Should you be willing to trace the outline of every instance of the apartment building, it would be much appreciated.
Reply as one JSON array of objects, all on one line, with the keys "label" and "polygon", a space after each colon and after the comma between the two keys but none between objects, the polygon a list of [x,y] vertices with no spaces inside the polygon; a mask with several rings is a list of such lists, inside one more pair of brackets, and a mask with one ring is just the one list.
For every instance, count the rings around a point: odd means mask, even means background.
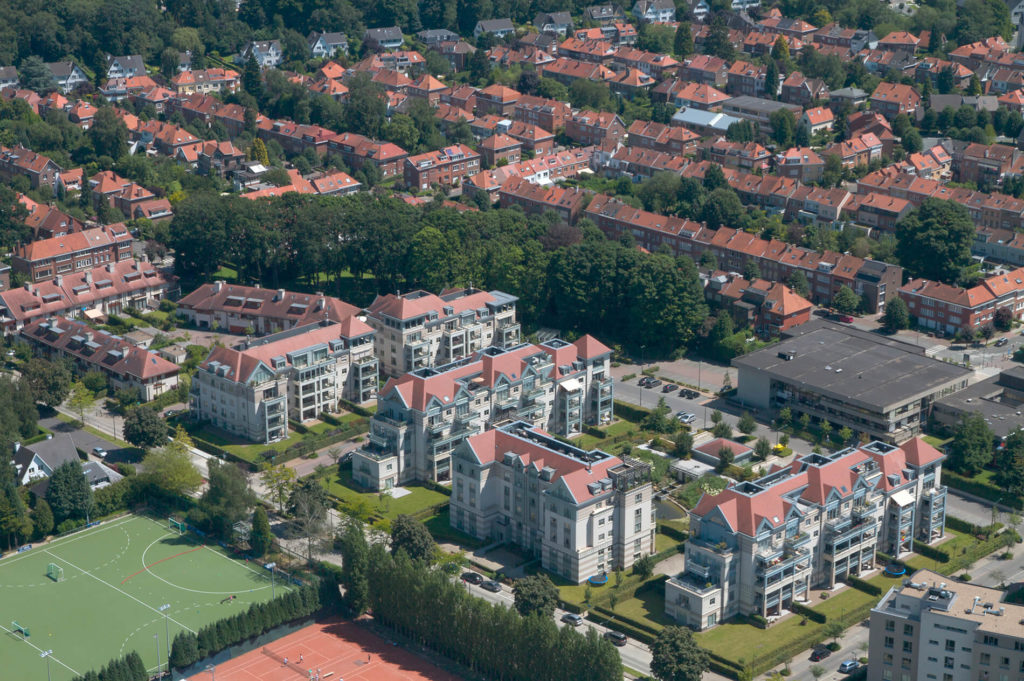
[{"label": "apartment building", "polygon": [[808,454],[753,481],[733,483],[716,496],[705,494],[690,514],[690,535],[685,548],[685,571],[665,582],[666,613],[680,623],[701,631],[737,615],[777,616],[797,603],[807,603],[810,588],[831,588],[844,579],[874,569],[876,550],[896,556],[909,552],[915,539],[929,544],[944,537],[946,488],[940,484],[943,454],[918,438],[897,446],[876,441],[830,454]]},{"label": "apartment building", "polygon": [[738,372],[737,400],[748,407],[760,409],[773,416],[784,407],[789,409],[794,420],[804,414],[818,421],[827,421],[837,429],[844,427],[882,441],[901,442],[920,433],[936,400],[966,388],[972,372],[962,367],[926,357],[920,347],[885,338],[844,325],[815,320],[794,329],[773,347],[753,352],[732,361]]},{"label": "apartment building", "polygon": [[513,113],[515,120],[530,124],[536,125],[548,131],[555,132],[564,127],[566,121],[572,114],[571,108],[567,103],[556,100],[547,99],[530,95],[523,95],[515,103]]},{"label": "apartment building", "polygon": [[620,458],[598,450],[586,451],[563,442],[524,422],[519,421],[470,437],[453,451],[453,483],[450,520],[452,527],[484,540],[513,543],[540,560],[543,568],[574,583],[617,570],[627,570],[640,558],[654,553],[655,522],[652,502],[653,488],[649,480],[650,464],[629,458]]},{"label": "apartment building", "polygon": [[859,199],[856,212],[856,221],[860,224],[882,232],[895,234],[897,223],[905,217],[912,209],[910,202],[902,199],[871,192]]},{"label": "apartment building", "polygon": [[31,282],[45,281],[61,274],[67,274],[91,269],[109,263],[132,259],[132,248],[133,238],[123,223],[117,223],[20,245],[16,249],[11,261],[13,271],[26,275]]},{"label": "apartment building", "polygon": [[376,141],[355,133],[344,132],[339,134],[328,140],[327,147],[329,153],[339,154],[346,165],[353,169],[362,169],[367,162],[379,170],[383,178],[388,178],[401,174],[404,162],[408,157],[408,152],[393,143]]},{"label": "apartment building", "polygon": [[218,281],[202,285],[178,301],[177,312],[200,329],[217,329],[234,334],[243,334],[266,335],[327,320],[340,323],[360,314],[359,308],[322,293],[310,294],[225,283]]},{"label": "apartment building", "polygon": [[476,114],[483,114],[490,113],[503,116],[508,116],[512,114],[522,94],[513,89],[499,84],[494,84],[476,92]]},{"label": "apartment building", "polygon": [[1024,319],[1024,266],[1015,270],[992,276],[975,286],[968,289],[923,279],[916,279],[909,282],[899,290],[899,295],[907,304],[910,314],[922,326],[949,335],[961,332],[973,332],[993,323],[997,311],[1002,308],[1008,309],[1014,320]]},{"label": "apartment building", "polygon": [[670,126],[652,121],[646,121],[638,119],[632,123],[628,130],[626,139],[628,146],[642,148],[669,154],[680,155],[688,154],[696,151],[700,136],[684,127],[680,126]]},{"label": "apartment building", "polygon": [[871,612],[870,623],[868,681],[977,681],[1016,680],[1024,676],[1024,606],[1003,601],[1006,595],[1004,591],[952,580],[938,573],[927,570],[918,570],[900,586],[891,587]]},{"label": "apartment building", "polygon": [[621,118],[616,114],[605,112],[598,113],[592,111],[582,110],[575,114],[566,121],[565,134],[571,139],[582,146],[599,146],[606,142],[620,142],[625,135],[626,129]]},{"label": "apartment building", "polygon": [[179,97],[197,94],[236,92],[240,86],[241,82],[240,74],[232,69],[216,68],[189,70],[180,72],[171,78],[170,86]]},{"label": "apartment building", "polygon": [[359,403],[369,401],[376,395],[378,363],[374,353],[374,330],[355,316],[341,322],[325,321],[296,327],[256,340],[245,340],[238,348],[216,347],[199,367],[191,384],[191,409],[195,417],[250,441],[268,443],[287,438],[289,421],[306,422],[317,418],[323,413],[337,413],[342,399]]},{"label": "apartment building", "polygon": [[511,347],[520,343],[520,326],[516,320],[516,297],[499,291],[487,292],[471,288],[446,290],[438,296],[424,291],[413,291],[402,295],[390,294],[378,296],[366,310],[366,322],[377,332],[377,353],[385,376],[397,377],[420,368],[442,365],[467,357],[490,346]]},{"label": "apartment building", "polygon": [[96,330],[82,322],[58,316],[34,319],[20,330],[20,339],[28,343],[36,353],[51,359],[68,359],[81,373],[97,371],[105,375],[113,390],[138,389],[142,400],[148,402],[165,393],[177,389],[179,370],[178,366],[154,353],[132,344],[120,337]]},{"label": "apartment building", "polygon": [[514,205],[519,206],[528,214],[542,214],[550,210],[556,212],[567,224],[574,224],[582,212],[586,200],[590,195],[588,191],[578,187],[567,188],[554,185],[543,185],[532,183],[520,176],[510,178],[499,190],[500,205],[503,209]]},{"label": "apartment building", "polygon": [[921,103],[921,97],[913,87],[897,83],[880,82],[869,99],[872,109],[890,120],[903,112],[913,117]]},{"label": "apartment building", "polygon": [[464,178],[472,177],[480,171],[481,155],[466,145],[459,143],[437,150],[406,158],[404,165],[404,180],[407,187],[423,190],[429,189],[431,185],[452,186],[459,185]]},{"label": "apartment building", "polygon": [[469,357],[441,366],[419,368],[396,379],[390,379],[381,392],[367,443],[353,454],[353,480],[363,487],[381,491],[414,480],[451,480],[451,454],[465,439],[509,420],[521,421],[561,436],[577,435],[586,423],[608,423],[612,418],[614,386],[610,373],[610,349],[588,335],[572,343],[555,338],[538,346],[525,343],[510,347],[491,346]]}]

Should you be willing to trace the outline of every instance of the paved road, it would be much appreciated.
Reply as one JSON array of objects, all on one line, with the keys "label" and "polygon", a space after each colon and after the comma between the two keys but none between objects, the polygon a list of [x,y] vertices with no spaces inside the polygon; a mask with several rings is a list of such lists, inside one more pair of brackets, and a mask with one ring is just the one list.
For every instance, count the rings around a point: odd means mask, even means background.
[{"label": "paved road", "polygon": [[[860,646],[867,643],[869,636],[869,627],[858,624],[846,631],[839,641],[841,648],[823,660],[814,663],[810,659],[811,650],[805,651],[794,657],[790,666],[791,674],[788,678],[794,681],[813,681],[814,677],[809,669],[818,664],[827,671],[820,677],[822,681],[836,681],[847,677],[838,672],[838,667],[843,661],[851,659],[856,660],[867,655],[867,651]],[[781,665],[757,678],[764,679],[769,678],[772,672],[780,670],[784,667]]]}]

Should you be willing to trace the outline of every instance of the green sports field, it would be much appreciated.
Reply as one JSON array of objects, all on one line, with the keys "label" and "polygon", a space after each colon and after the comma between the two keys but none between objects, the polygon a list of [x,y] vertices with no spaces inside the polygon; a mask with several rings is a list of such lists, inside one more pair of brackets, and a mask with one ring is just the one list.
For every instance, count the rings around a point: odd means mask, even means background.
[{"label": "green sports field", "polygon": [[[171,642],[181,629],[196,631],[204,625],[271,598],[272,588],[268,573],[259,565],[233,559],[217,546],[202,546],[196,536],[169,530],[166,523],[138,515],[117,519],[24,552],[0,558],[0,663],[3,679],[46,679],[46,661],[39,655],[51,649],[50,670],[53,681],[61,681],[100,667],[110,659],[135,649],[154,673],[157,666],[157,641],[162,665],[166,665],[165,618],[159,608],[168,603],[166,626]],[[63,578],[57,583],[46,575],[51,562],[63,568]],[[29,629],[29,639],[12,631],[12,621]],[[233,594],[234,601],[221,602]]]}]

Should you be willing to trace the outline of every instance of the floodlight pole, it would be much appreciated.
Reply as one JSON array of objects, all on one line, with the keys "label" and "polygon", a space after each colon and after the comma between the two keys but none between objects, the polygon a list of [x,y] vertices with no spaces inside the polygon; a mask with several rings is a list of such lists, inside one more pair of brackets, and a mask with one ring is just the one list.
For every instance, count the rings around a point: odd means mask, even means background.
[{"label": "floodlight pole", "polygon": [[45,659],[46,663],[47,671],[47,677],[48,681],[52,681],[51,678],[50,665],[49,660],[52,653],[52,649],[40,653],[40,656]]},{"label": "floodlight pole", "polygon": [[169,639],[169,635],[168,612],[171,604],[164,604],[157,609],[164,614],[165,624],[165,644],[167,656],[167,670],[170,671],[170,653],[171,651]]},{"label": "floodlight pole", "polygon": [[265,565],[265,568],[270,570],[272,575],[272,598],[276,598],[275,577],[276,562],[272,562]]},{"label": "floodlight pole", "polygon": [[215,667],[211,664],[205,667],[204,671],[208,671],[211,675],[211,681],[215,681]]},{"label": "floodlight pole", "polygon": [[158,634],[154,634],[154,638],[156,645],[157,655],[156,653],[157,667],[157,677],[158,679],[161,675],[160,653],[159,648],[159,638]]}]

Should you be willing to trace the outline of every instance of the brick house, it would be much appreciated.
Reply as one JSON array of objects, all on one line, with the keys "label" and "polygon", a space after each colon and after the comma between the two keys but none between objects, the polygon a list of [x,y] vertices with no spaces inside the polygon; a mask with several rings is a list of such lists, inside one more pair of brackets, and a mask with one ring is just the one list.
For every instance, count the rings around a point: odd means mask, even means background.
[{"label": "brick house", "polygon": [[912,86],[896,83],[890,83],[882,81],[876,88],[869,100],[872,110],[882,114],[886,119],[891,120],[903,112],[913,117],[921,103],[920,95]]},{"label": "brick house", "polygon": [[463,144],[455,144],[445,148],[406,158],[404,164],[404,182],[407,187],[423,190],[434,184],[442,186],[453,186],[461,184],[462,179],[477,174],[480,169],[480,154]]},{"label": "brick house", "polygon": [[566,135],[575,142],[583,146],[600,145],[608,141],[618,142],[623,138],[626,130],[622,120],[617,114],[606,112],[596,112],[583,110],[573,115],[566,123],[565,130]]},{"label": "brick house", "polygon": [[17,247],[11,261],[12,271],[26,275],[31,282],[45,281],[59,275],[82,271],[113,262],[131,259],[133,238],[122,222],[32,242]]},{"label": "brick house", "polygon": [[922,279],[916,279],[909,282],[899,290],[899,295],[906,302],[911,315],[919,325],[950,335],[960,332],[975,332],[992,323],[997,309],[1004,308],[1009,309],[1014,320],[1024,319],[1024,267],[1012,271],[990,277],[974,287],[967,289]]}]

